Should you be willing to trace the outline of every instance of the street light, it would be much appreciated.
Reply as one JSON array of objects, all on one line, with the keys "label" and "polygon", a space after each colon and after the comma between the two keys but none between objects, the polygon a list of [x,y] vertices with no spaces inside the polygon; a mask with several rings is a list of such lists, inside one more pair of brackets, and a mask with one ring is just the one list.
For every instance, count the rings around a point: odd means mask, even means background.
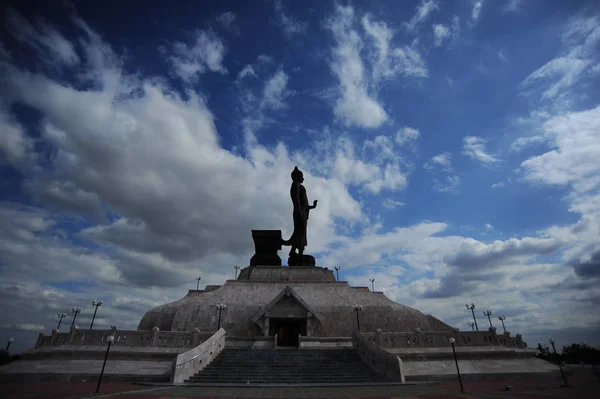
[{"label": "street light", "polygon": [[501,321],[504,332],[506,333],[506,329],[504,324],[504,320],[507,318],[504,316],[500,316],[497,318]]},{"label": "street light", "polygon": [[371,281],[372,286],[372,290],[374,293],[374,283],[375,279],[373,278],[369,279],[370,283]]},{"label": "street light", "polygon": [[451,338],[450,336],[449,341],[451,343],[455,362],[458,376],[461,389],[461,393],[462,391],[464,394],[464,390],[461,377],[458,363],[457,358],[456,352],[455,351],[455,347],[454,342],[455,344],[455,340],[452,336]]},{"label": "street light", "polygon": [[199,278],[196,278],[197,284],[197,290],[199,290],[199,283],[201,279],[201,277],[197,277]]},{"label": "street light", "polygon": [[336,273],[337,277],[337,281],[339,281],[339,270],[342,268],[338,266],[335,266]]},{"label": "street light", "polygon": [[471,310],[476,330],[479,331],[474,312],[475,307],[474,303],[471,303],[471,305],[465,304],[466,308]]},{"label": "street light", "polygon": [[356,304],[352,307],[355,312],[356,312],[357,326],[358,331],[360,331],[360,325],[359,316],[359,312],[362,311],[362,305]]},{"label": "street light", "polygon": [[[564,373],[561,365],[561,361],[562,360],[558,359],[558,365],[564,382],[564,386],[567,387],[568,387],[568,385],[565,374]],[[558,357],[555,346],[555,342],[551,337],[549,341],[553,348],[554,354]]]},{"label": "street light", "polygon": [[105,368],[106,363],[109,352],[111,345],[114,340],[114,336],[111,335],[107,337],[108,344],[106,353],[100,376],[98,382],[96,390],[96,393],[98,393],[102,379]]},{"label": "street light", "polygon": [[472,329],[472,331],[475,331],[475,324],[471,322],[468,322],[468,324]]},{"label": "street light", "polygon": [[93,299],[92,304],[95,308],[94,314],[91,322],[90,329],[91,330],[93,326],[93,325],[96,315],[98,308],[98,307],[102,306],[103,302],[104,301],[100,301],[98,302],[94,300]]},{"label": "street light", "polygon": [[237,273],[240,268],[241,267],[237,265],[235,266],[234,267],[235,271],[235,275],[234,279],[237,279]]},{"label": "street light", "polygon": [[489,322],[490,326],[490,331],[491,331],[493,327],[491,322],[491,318],[490,316],[492,315],[492,311],[488,311],[490,310],[486,311],[483,311],[483,314],[488,317]]},{"label": "street light", "polygon": [[72,313],[74,314],[71,326],[72,327],[74,326],[77,315],[81,312],[81,309],[79,308],[72,308]]},{"label": "street light", "polygon": [[13,341],[14,343],[14,338],[12,337],[11,337],[7,339],[7,343],[5,351],[8,353],[9,348],[11,345]]},{"label": "street light", "polygon": [[65,313],[58,313],[57,316],[59,319],[58,325],[57,327],[57,331],[59,331],[62,320],[63,319],[67,316]]},{"label": "street light", "polygon": [[220,328],[221,318],[222,309],[223,311],[226,307],[226,305],[222,303],[220,303],[216,305],[216,307],[219,312],[218,322],[218,326],[217,330],[221,329]]}]

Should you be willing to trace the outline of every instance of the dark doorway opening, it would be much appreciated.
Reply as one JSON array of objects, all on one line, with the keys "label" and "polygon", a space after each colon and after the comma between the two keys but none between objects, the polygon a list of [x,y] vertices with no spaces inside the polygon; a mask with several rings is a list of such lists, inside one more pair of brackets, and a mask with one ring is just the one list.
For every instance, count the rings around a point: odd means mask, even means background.
[{"label": "dark doorway opening", "polygon": [[298,335],[300,334],[306,336],[307,327],[305,318],[271,318],[269,325],[269,335],[272,336],[277,334],[277,346],[289,346],[298,347]]}]

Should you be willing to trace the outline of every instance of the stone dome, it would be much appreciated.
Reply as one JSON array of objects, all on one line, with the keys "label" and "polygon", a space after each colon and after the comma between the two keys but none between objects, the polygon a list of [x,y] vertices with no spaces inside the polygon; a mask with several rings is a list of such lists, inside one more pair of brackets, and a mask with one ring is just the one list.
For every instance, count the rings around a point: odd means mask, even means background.
[{"label": "stone dome", "polygon": [[363,310],[359,312],[361,331],[373,332],[377,330],[401,332],[414,331],[418,328],[424,331],[451,331],[452,327],[413,308],[396,303],[380,292],[372,292],[366,287],[350,287],[346,281],[336,281],[331,270],[318,267],[251,266],[242,271],[237,280],[227,280],[223,286],[208,286],[202,291],[191,291],[182,299],[153,309],[147,312],[138,325],[139,330],[149,330],[156,326],[161,330],[180,331],[190,331],[197,327],[200,331],[216,331],[219,323],[219,311],[215,306],[221,303],[227,306],[221,310],[220,324],[231,336],[255,336],[272,335],[277,326],[296,324],[292,331],[303,336],[348,337],[357,326],[356,313],[353,309],[354,304],[360,304]]}]

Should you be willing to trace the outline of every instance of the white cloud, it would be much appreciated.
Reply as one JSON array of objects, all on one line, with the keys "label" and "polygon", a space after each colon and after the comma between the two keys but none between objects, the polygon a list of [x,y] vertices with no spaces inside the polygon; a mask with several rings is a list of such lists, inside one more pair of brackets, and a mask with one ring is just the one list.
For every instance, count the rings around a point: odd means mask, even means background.
[{"label": "white cloud", "polygon": [[414,30],[418,27],[420,23],[424,22],[433,12],[439,10],[439,3],[434,0],[422,0],[420,4],[416,8],[416,12],[415,14],[408,23],[405,23],[406,28],[409,30]]},{"label": "white cloud", "polygon": [[43,53],[48,63],[58,62],[67,65],[72,66],[78,64],[80,59],[75,50],[75,46],[63,36],[52,26],[42,21],[38,21],[35,27],[31,24],[16,11],[12,9],[8,8],[6,12],[6,21],[8,30],[13,36],[18,41],[29,45],[38,50],[39,53]]},{"label": "white cloud", "polygon": [[411,127],[405,126],[398,131],[395,136],[395,140],[398,145],[402,145],[407,144],[414,146],[421,134],[419,130]]},{"label": "white cloud", "polygon": [[503,181],[499,181],[501,182],[493,183],[491,187],[492,189],[496,188],[500,188],[505,186],[505,182]]},{"label": "white cloud", "polygon": [[394,200],[389,198],[387,198],[383,201],[382,205],[384,208],[389,209],[395,209],[398,207],[402,207],[406,205],[406,203],[399,201]]},{"label": "white cloud", "polygon": [[557,116],[544,123],[545,139],[551,142],[554,149],[543,154],[529,158],[521,164],[527,180],[542,182],[546,184],[561,185],[570,184],[578,192],[588,191],[599,186],[600,166],[598,159],[600,159],[600,106],[593,109],[581,112],[575,112],[561,116]]},{"label": "white cloud", "polygon": [[175,75],[187,83],[195,82],[200,75],[209,71],[226,74],[227,70],[223,64],[226,51],[226,47],[221,40],[215,33],[208,31],[196,31],[192,41],[188,44],[181,42],[175,42],[172,46],[172,53],[168,58],[173,68]]},{"label": "white cloud", "polygon": [[285,35],[289,38],[295,35],[302,34],[306,34],[308,27],[308,23],[299,21],[292,17],[284,13],[284,7],[281,0],[276,0],[274,3],[275,13],[276,17],[275,18],[277,24],[282,28]]},{"label": "white cloud", "polygon": [[435,24],[431,27],[433,27],[434,39],[434,44],[436,47],[440,47],[445,39],[451,36],[450,29],[446,26],[442,24]]},{"label": "white cloud", "polygon": [[576,58],[564,57],[560,57],[552,60],[540,68],[533,72],[521,83],[521,87],[529,86],[539,82],[544,83],[550,80],[555,80],[554,84],[544,90],[542,98],[547,99],[555,98],[561,91],[570,87],[578,81],[583,72],[589,65],[588,61]]},{"label": "white cloud", "polygon": [[285,107],[286,105],[284,101],[286,97],[290,95],[291,92],[287,89],[288,75],[280,69],[266,82],[264,89],[261,107],[275,109],[280,109]]},{"label": "white cloud", "polygon": [[472,19],[475,23],[479,20],[484,1],[482,0],[477,0],[474,4],[472,9],[471,16]]},{"label": "white cloud", "polygon": [[491,224],[487,223],[486,225],[485,223],[485,228],[488,230],[494,230],[494,228]]},{"label": "white cloud", "polygon": [[447,152],[443,152],[433,157],[424,164],[423,168],[429,171],[433,175],[432,188],[436,191],[446,193],[454,193],[458,192],[459,186],[461,181],[460,177],[453,173],[453,169],[451,163],[451,154]]},{"label": "white cloud", "polygon": [[373,63],[373,71],[372,73],[375,84],[382,79],[389,79],[399,74],[406,76],[423,77],[428,77],[428,72],[424,62],[419,52],[414,48],[407,46],[400,48],[393,48],[392,42],[394,34],[385,22],[378,21],[374,21],[372,15],[366,14],[361,20],[363,28],[374,44],[377,61]]},{"label": "white cloud", "polygon": [[451,161],[451,154],[447,152],[444,152],[433,157],[422,166],[426,169],[431,170],[437,168],[442,168],[440,169],[448,172],[452,170]]},{"label": "white cloud", "polygon": [[257,75],[252,65],[245,65],[244,68],[242,68],[238,74],[238,79],[243,79],[247,77],[257,77]]},{"label": "white cloud", "polygon": [[337,45],[334,51],[334,60],[330,67],[339,79],[341,96],[336,102],[333,113],[348,126],[356,126],[368,128],[378,127],[388,119],[388,115],[380,104],[368,93],[365,78],[365,68],[360,55],[363,44],[359,35],[352,27],[354,16],[354,11],[352,7],[343,7],[336,4],[336,14],[327,22],[327,26],[332,32]]},{"label": "white cloud", "polygon": [[235,27],[234,28],[234,24],[235,22],[237,17],[235,13],[231,12],[225,12],[217,17],[217,21],[222,24],[222,25],[225,29],[229,31],[233,31]]},{"label": "white cloud", "polygon": [[463,138],[463,154],[468,156],[473,159],[479,161],[488,166],[498,163],[500,160],[493,156],[487,153],[485,147],[486,140],[480,137],[472,136],[468,136]]},{"label": "white cloud", "polygon": [[505,4],[502,9],[505,12],[516,12],[520,10],[522,6],[522,0],[507,0]]},{"label": "white cloud", "polygon": [[[0,153],[3,159],[17,167],[23,162],[29,162],[33,160],[34,155],[33,151],[34,147],[34,143],[32,139],[27,136],[23,128],[17,120],[0,104],[0,136]],[[0,165],[3,163],[0,160]]]},{"label": "white cloud", "polygon": [[529,137],[519,137],[511,144],[510,151],[515,152],[521,152],[524,148],[545,142],[547,140],[542,136],[531,136]]}]

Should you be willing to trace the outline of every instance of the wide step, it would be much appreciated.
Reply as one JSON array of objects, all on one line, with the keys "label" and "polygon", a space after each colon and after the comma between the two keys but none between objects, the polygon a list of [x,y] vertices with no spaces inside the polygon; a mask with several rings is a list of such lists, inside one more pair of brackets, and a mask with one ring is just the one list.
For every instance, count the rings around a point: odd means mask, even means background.
[{"label": "wide step", "polygon": [[213,362],[186,382],[195,383],[199,382],[208,383],[241,383],[245,384],[272,383],[341,383],[386,381],[381,377],[375,374],[363,363],[354,349],[327,350],[265,350],[225,349]]}]

